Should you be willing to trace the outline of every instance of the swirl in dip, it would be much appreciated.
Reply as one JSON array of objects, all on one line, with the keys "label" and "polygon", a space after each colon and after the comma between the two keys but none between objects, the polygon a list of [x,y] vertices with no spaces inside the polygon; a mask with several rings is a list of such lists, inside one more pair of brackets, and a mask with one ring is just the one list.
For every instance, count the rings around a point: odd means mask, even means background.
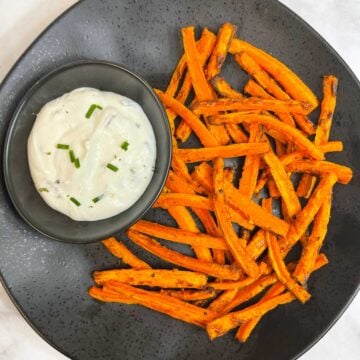
[{"label": "swirl in dip", "polygon": [[134,204],[145,191],[153,175],[156,156],[156,143],[154,133],[149,120],[139,104],[128,98],[115,93],[102,91],[91,88],[78,88],[46,104],[38,114],[28,140],[28,159],[31,175],[35,185],[41,196],[50,207],[78,221],[93,221],[108,218],[123,212]]}]

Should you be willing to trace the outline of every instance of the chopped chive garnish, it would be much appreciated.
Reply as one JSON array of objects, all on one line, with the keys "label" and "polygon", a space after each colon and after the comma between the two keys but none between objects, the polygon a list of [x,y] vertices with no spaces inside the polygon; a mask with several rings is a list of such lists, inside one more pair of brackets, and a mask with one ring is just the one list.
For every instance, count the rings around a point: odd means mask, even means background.
[{"label": "chopped chive garnish", "polygon": [[126,141],[125,141],[119,146],[125,151],[129,150],[128,149],[129,143]]},{"label": "chopped chive garnish", "polygon": [[46,152],[46,155],[51,155],[51,152]]},{"label": "chopped chive garnish", "polygon": [[102,110],[103,108],[100,106],[96,104],[92,104],[89,108],[85,116],[88,120],[90,118],[95,110],[96,109]]},{"label": "chopped chive garnish", "polygon": [[69,150],[69,154],[70,160],[73,164],[74,163],[76,158],[73,150]]},{"label": "chopped chive garnish", "polygon": [[65,144],[57,144],[56,148],[57,147],[59,149],[65,149],[65,150],[69,149],[69,145]]},{"label": "chopped chive garnish", "polygon": [[76,158],[74,161],[75,168],[80,168],[80,163],[79,158]]},{"label": "chopped chive garnish", "polygon": [[104,195],[103,194],[101,195],[96,197],[91,200],[95,203],[96,203],[102,199]]},{"label": "chopped chive garnish", "polygon": [[115,172],[116,172],[120,169],[114,165],[110,163],[109,162],[106,166],[107,168]]},{"label": "chopped chive garnish", "polygon": [[41,192],[49,192],[49,190],[47,188],[43,187],[41,188],[39,188],[38,191]]},{"label": "chopped chive garnish", "polygon": [[80,206],[81,204],[76,198],[72,197],[71,196],[69,200],[75,204],[76,206]]}]

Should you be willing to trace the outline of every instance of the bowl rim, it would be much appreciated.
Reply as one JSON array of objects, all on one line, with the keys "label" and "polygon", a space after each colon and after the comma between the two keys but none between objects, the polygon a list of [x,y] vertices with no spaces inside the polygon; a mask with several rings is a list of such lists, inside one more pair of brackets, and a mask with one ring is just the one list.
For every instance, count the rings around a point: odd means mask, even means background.
[{"label": "bowl rim", "polygon": [[[49,239],[65,243],[81,245],[98,242],[105,238],[110,236],[115,233],[123,231],[128,228],[141,218],[152,206],[163,190],[170,169],[172,158],[172,141],[171,130],[167,114],[163,105],[150,84],[140,75],[136,72],[120,64],[106,60],[100,60],[82,59],[80,60],[72,61],[52,69],[35,81],[22,97],[14,111],[10,119],[6,133],[3,148],[3,177],[6,189],[12,204],[19,215],[25,222],[42,235]],[[58,237],[53,234],[49,234],[36,226],[22,211],[16,199],[16,191],[11,184],[8,171],[9,161],[10,142],[17,119],[25,104],[32,95],[44,82],[57,74],[69,69],[78,67],[85,65],[103,65],[111,67],[124,72],[135,78],[148,90],[159,109],[162,115],[164,121],[162,122],[166,129],[169,145],[168,158],[159,187],[155,190],[153,195],[147,205],[141,209],[137,215],[128,222],[126,226],[120,227],[114,232],[107,231],[101,236],[89,237],[85,240],[76,241],[69,238]],[[101,220],[91,221],[91,223],[95,223],[121,215],[122,213]],[[126,210],[128,210],[138,202],[147,190],[146,188],[137,201]],[[50,206],[46,204],[50,210],[55,211]],[[151,184],[151,180],[148,186]]]}]

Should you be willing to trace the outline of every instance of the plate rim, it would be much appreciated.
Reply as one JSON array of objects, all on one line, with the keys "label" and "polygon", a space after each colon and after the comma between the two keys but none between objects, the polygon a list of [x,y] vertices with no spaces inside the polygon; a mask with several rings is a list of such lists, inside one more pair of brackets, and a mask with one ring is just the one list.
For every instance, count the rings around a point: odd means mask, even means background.
[{"label": "plate rim", "polygon": [[[287,11],[318,40],[328,49],[348,72],[348,73],[360,89],[360,80],[343,58],[323,36],[299,15],[279,0],[268,0]],[[25,56],[42,37],[60,20],[70,12],[86,0],[80,0],[72,5],[57,17],[39,33],[39,34],[25,49],[7,73],[0,85],[0,93],[7,82],[10,76]],[[71,360],[71,355],[57,345],[51,340],[35,326],[12,294],[2,274],[1,267],[0,268],[0,281],[10,299],[24,319],[37,334],[51,346],[65,356],[69,357]],[[340,318],[360,291],[360,275],[359,278],[359,282],[351,297],[347,300],[345,304],[338,312],[326,328],[312,341],[304,349],[293,356],[292,360],[298,359],[303,355],[324,337]],[[29,90],[29,87],[25,92]]]}]

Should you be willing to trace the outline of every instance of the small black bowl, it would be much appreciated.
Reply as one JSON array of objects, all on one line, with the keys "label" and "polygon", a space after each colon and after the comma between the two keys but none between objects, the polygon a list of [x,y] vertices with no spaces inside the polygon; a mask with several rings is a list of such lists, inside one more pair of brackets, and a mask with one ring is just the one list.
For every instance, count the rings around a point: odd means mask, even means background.
[{"label": "small black bowl", "polygon": [[[54,70],[39,80],[27,93],[20,103],[12,118],[5,143],[4,156],[4,173],[6,186],[14,206],[25,221],[38,231],[50,238],[68,243],[84,243],[95,242],[127,228],[141,217],[152,205],[162,190],[168,173],[171,160],[171,136],[166,114],[163,107],[149,84],[138,75],[119,65],[103,61],[91,61],[85,60],[68,64]],[[43,200],[36,190],[30,174],[27,155],[27,140],[31,130],[37,114],[43,105],[67,92],[80,87],[91,87],[106,91],[114,92],[128,97],[140,104],[151,122],[155,134],[157,154],[154,173],[151,181],[146,190],[134,205],[122,213],[107,219],[89,222],[81,221],[75,221],[49,207]]]}]

